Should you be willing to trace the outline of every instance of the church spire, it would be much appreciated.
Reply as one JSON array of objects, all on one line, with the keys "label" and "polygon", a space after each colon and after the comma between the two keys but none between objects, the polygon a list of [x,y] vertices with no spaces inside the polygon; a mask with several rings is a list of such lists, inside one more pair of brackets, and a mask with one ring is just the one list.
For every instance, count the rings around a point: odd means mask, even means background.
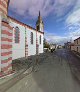
[{"label": "church spire", "polygon": [[36,27],[38,31],[43,31],[43,25],[44,27],[43,21],[41,15],[39,10],[39,12],[38,19],[36,23]]},{"label": "church spire", "polygon": [[39,10],[39,12],[38,21],[41,22],[42,20],[41,15]]},{"label": "church spire", "polygon": [[40,12],[39,10],[39,19],[41,17]]},{"label": "church spire", "polygon": [[39,12],[39,17],[40,15],[40,10]]}]

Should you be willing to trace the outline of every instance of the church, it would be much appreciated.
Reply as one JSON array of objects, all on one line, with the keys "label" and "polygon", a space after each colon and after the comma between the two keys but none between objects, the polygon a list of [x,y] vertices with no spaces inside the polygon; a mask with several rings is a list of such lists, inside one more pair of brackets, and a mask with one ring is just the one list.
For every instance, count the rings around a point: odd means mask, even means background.
[{"label": "church", "polygon": [[0,0],[0,75],[6,75],[11,73],[12,71],[12,60],[15,60],[16,59],[25,57],[26,58],[29,56],[38,54],[43,53],[43,46],[44,30],[43,32],[44,28],[44,26],[41,16],[39,11],[39,14],[38,19],[36,23],[36,28],[34,28],[24,23],[22,23],[19,21],[9,16],[8,15],[8,11],[9,1],[11,0]]}]

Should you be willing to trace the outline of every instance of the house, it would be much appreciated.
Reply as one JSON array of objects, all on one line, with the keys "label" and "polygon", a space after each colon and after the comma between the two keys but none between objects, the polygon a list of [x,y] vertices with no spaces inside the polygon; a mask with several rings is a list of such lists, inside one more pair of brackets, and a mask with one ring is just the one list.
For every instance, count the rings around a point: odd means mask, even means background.
[{"label": "house", "polygon": [[76,39],[75,38],[74,43],[75,44],[74,49],[75,51],[80,53],[80,37]]},{"label": "house", "polygon": [[71,43],[72,42],[68,42],[64,44],[65,48],[67,49],[71,49],[71,45],[70,47]]},{"label": "house", "polygon": [[70,50],[74,51],[74,47],[75,47],[74,43],[71,43],[70,46]]},{"label": "house", "polygon": [[74,43],[69,42],[65,43],[65,48],[67,49],[71,49],[69,50],[75,51],[79,53],[80,53],[80,37],[76,39],[75,38]]}]

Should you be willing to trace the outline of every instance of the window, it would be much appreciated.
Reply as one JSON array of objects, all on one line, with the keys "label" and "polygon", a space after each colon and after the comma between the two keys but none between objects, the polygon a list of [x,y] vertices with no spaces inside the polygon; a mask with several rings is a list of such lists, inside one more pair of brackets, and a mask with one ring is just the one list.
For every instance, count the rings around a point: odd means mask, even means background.
[{"label": "window", "polygon": [[19,38],[20,34],[19,36],[20,32],[18,27],[16,27],[15,30],[15,43],[19,43]]},{"label": "window", "polygon": [[31,44],[33,44],[33,32],[31,32]]},{"label": "window", "polygon": [[78,46],[77,48],[77,53],[78,51]]},{"label": "window", "polygon": [[41,34],[39,39],[40,41],[40,45],[41,43]]},{"label": "window", "polygon": [[78,43],[78,38],[77,40],[77,45]]}]

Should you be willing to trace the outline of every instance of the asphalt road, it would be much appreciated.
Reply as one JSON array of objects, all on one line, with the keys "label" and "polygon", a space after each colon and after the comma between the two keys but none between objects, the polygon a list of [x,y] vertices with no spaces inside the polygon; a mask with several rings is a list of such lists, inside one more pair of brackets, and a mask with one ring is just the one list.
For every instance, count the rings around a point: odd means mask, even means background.
[{"label": "asphalt road", "polygon": [[80,92],[80,85],[79,81],[75,78],[71,72],[69,64],[68,65],[70,57],[68,56],[70,56],[68,52],[67,51],[62,49],[63,50],[59,50],[54,53],[48,53],[45,59],[43,60],[45,61],[40,61],[43,63],[41,63],[37,66],[35,67],[35,71],[30,74],[26,76],[10,88],[6,91],[4,92]]}]

